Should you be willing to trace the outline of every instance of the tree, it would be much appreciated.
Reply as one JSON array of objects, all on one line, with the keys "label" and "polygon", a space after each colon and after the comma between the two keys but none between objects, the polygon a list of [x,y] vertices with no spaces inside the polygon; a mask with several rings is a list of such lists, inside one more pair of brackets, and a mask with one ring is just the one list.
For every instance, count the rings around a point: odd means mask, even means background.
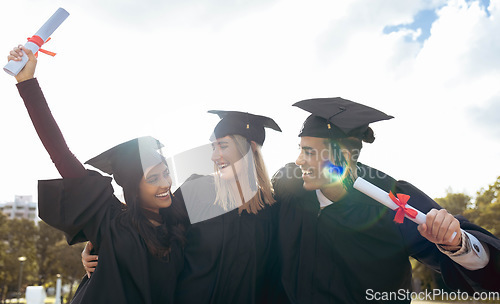
[{"label": "tree", "polygon": [[444,198],[436,198],[435,200],[438,204],[444,208],[450,213],[454,215],[463,215],[468,206],[470,206],[471,202],[471,197],[463,193],[452,193],[450,188]]},{"label": "tree", "polygon": [[500,199],[500,175],[495,182],[491,185],[490,184],[487,190],[483,188],[479,191],[477,193],[476,203],[476,207],[480,208],[489,205],[489,204],[498,202]]},{"label": "tree", "polygon": [[84,245],[83,243],[69,246],[65,238],[64,233],[50,226],[44,222],[40,222],[38,227],[37,248],[37,252],[39,267],[39,275],[40,285],[45,284],[51,284],[55,282],[58,274],[62,275],[63,284],[71,284],[70,293],[67,298],[72,299],[72,288],[75,282],[79,281],[85,273],[84,269],[81,263],[81,255]]},{"label": "tree", "polygon": [[[413,279],[419,282],[421,289],[433,290],[440,289],[448,292],[451,291],[445,284],[440,274],[428,267],[412,258],[411,257]],[[453,215],[462,215],[470,204],[471,202],[471,197],[462,193],[452,193],[449,188],[445,197],[443,198],[434,198],[435,201]]]},{"label": "tree", "polygon": [[55,266],[56,270],[62,275],[63,283],[70,284],[70,294],[67,296],[68,300],[72,298],[73,287],[75,283],[80,281],[83,277],[85,275],[85,271],[81,262],[81,253],[85,245],[84,243],[77,244],[69,246],[65,240],[62,240],[56,244],[55,249],[55,256],[58,262]]},{"label": "tree", "polygon": [[[486,189],[482,188],[477,194],[475,204],[471,204],[471,197],[462,193],[452,193],[449,190],[444,198],[437,198],[434,200],[454,215],[464,215],[470,221],[486,229],[498,237],[500,237],[500,176],[496,181]],[[412,259],[413,276],[420,282],[422,288],[428,288],[432,289],[441,288],[447,290],[438,273],[433,271]]]},{"label": "tree", "polygon": [[26,260],[23,265],[22,287],[29,285],[38,285],[47,286],[55,283],[57,274],[62,276],[64,284],[73,284],[81,279],[85,272],[81,263],[81,258],[80,254],[85,244],[79,244],[72,246],[68,245],[62,232],[41,221],[37,227],[33,221],[25,219],[9,219],[0,211],[0,302],[3,303],[8,294],[16,293],[18,289],[20,267],[19,256],[25,256]]},{"label": "tree", "polygon": [[8,263],[7,251],[8,247],[8,237],[9,233],[8,226],[8,219],[4,214],[0,212],[0,300],[3,304],[7,291],[7,282],[12,280],[6,270],[6,266]]},{"label": "tree", "polygon": [[474,208],[466,210],[464,214],[470,221],[486,229],[498,237],[500,237],[500,175],[495,182],[486,189],[483,188],[477,192],[477,196]]},{"label": "tree", "polygon": [[37,239],[36,243],[36,247],[39,270],[38,273],[38,285],[44,285],[49,278],[53,278],[59,273],[55,266],[58,261],[57,251],[56,244],[64,240],[64,234],[60,231],[50,226],[43,221],[39,222]]},{"label": "tree", "polygon": [[38,269],[36,258],[35,240],[36,236],[36,228],[33,221],[25,219],[12,219],[7,221],[7,226],[5,239],[8,245],[5,251],[3,271],[4,275],[4,287],[2,288],[4,293],[18,291],[18,286],[20,271],[20,263],[18,258],[22,256],[26,257],[26,260],[23,265],[22,284],[21,288],[36,281]]}]

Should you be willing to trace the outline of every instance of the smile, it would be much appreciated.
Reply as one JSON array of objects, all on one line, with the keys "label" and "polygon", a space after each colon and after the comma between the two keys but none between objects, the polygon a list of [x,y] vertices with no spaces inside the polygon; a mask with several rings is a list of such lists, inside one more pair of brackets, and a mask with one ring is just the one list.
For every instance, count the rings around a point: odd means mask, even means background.
[{"label": "smile", "polygon": [[216,163],[219,169],[220,170],[221,170],[229,166],[229,164],[227,163],[217,163],[219,162]]},{"label": "smile", "polygon": [[308,176],[313,174],[312,170],[306,170],[302,169],[301,172],[302,170],[302,175],[304,176]]},{"label": "smile", "polygon": [[170,190],[169,188],[166,192],[155,195],[155,197],[162,198],[166,198],[170,196]]}]

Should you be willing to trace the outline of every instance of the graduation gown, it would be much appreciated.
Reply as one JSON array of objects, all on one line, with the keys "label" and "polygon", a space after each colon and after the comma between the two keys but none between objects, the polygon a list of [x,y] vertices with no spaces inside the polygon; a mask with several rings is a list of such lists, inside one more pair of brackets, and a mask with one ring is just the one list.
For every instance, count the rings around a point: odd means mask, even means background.
[{"label": "graduation gown", "polygon": [[[176,303],[278,303],[285,294],[280,294],[277,243],[276,244],[278,207],[276,204],[266,206],[256,214],[250,214],[244,211],[240,214],[237,209],[224,213],[219,206],[213,204],[215,197],[214,179],[210,176],[203,176],[189,187],[182,187],[185,198],[190,197],[189,201],[197,203],[198,207],[188,206],[190,217],[207,218],[213,215],[219,215],[191,225],[187,233],[187,244],[185,250],[185,264],[178,283],[176,294]],[[192,198],[199,194],[199,199]]]},{"label": "graduation gown", "polygon": [[129,303],[133,304],[144,303],[174,303],[174,294],[177,278],[183,266],[183,257],[181,248],[174,241],[171,248],[170,261],[163,260],[153,257],[149,252],[144,241],[140,236],[127,217],[122,216],[121,203],[113,194],[111,178],[103,176],[95,172],[90,172],[88,176],[77,178],[73,178],[39,181],[39,209],[40,217],[50,225],[65,232],[69,244],[87,241],[91,241],[99,257],[99,265],[89,280],[85,275],[71,303]]},{"label": "graduation gown", "polygon": [[[411,256],[442,274],[445,282],[452,289],[470,292],[478,290],[500,290],[498,261],[500,244],[499,240],[483,229],[460,218],[461,227],[488,245],[491,253],[490,263],[483,269],[475,271],[468,271],[452,261],[449,257],[439,251],[435,245],[421,236],[414,222],[407,220],[402,224],[397,224],[393,221],[395,212],[355,189],[351,189],[346,196],[321,210],[315,191],[307,191],[303,189],[300,168],[293,164],[288,164],[277,172],[273,178],[274,190],[281,204],[279,220],[279,240],[282,262],[282,282],[289,299],[294,303],[375,303],[367,299],[376,292],[397,292],[411,291],[411,281],[412,275],[409,257]],[[381,172],[359,163],[358,175],[388,192],[407,194],[411,197],[409,203],[426,214],[431,208],[442,209],[437,203],[409,183],[395,180]],[[397,296],[392,298],[399,302],[410,302],[409,297]]]},{"label": "graduation gown", "polygon": [[177,276],[182,268],[183,260],[181,249],[174,241],[171,245],[170,263],[151,256],[144,242],[128,219],[121,217],[123,206],[113,194],[111,179],[92,171],[87,172],[78,159],[71,153],[57,124],[51,113],[37,80],[33,78],[16,84],[37,133],[63,179],[39,182],[39,209],[40,217],[51,226],[65,232],[69,244],[91,240],[99,257],[99,266],[89,280],[85,275],[71,303],[172,303]]}]

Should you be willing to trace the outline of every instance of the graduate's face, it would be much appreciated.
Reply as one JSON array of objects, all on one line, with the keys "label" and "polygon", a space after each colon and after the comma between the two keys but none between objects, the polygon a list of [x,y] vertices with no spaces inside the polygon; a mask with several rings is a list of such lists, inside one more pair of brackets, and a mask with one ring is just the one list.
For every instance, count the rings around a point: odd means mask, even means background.
[{"label": "graduate's face", "polygon": [[218,171],[220,178],[227,180],[234,179],[233,167],[238,174],[243,170],[243,162],[239,160],[242,160],[242,156],[238,149],[237,144],[234,139],[229,136],[224,136],[226,137],[218,138],[216,141],[212,142],[212,146],[213,152],[211,158],[215,165]]},{"label": "graduate's face", "polygon": [[324,172],[328,171],[328,167],[331,163],[330,155],[331,155],[329,147],[325,144],[326,142],[324,138],[308,137],[301,137],[299,146],[300,150],[300,153],[295,163],[302,169],[302,177],[304,181],[303,187],[307,190],[313,190],[320,189],[331,184],[331,178]]},{"label": "graduate's face", "polygon": [[145,170],[145,175],[142,179],[139,186],[141,206],[146,209],[158,213],[160,208],[165,208],[170,206],[172,202],[171,197],[171,189],[172,181],[168,167],[163,163],[161,163]]}]

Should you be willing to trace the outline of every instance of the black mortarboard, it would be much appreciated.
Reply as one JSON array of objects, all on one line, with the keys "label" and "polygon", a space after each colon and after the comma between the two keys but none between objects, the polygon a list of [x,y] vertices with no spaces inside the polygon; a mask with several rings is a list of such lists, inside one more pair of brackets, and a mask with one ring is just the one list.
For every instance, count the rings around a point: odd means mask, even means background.
[{"label": "black mortarboard", "polygon": [[292,105],[312,113],[305,121],[298,137],[307,136],[325,138],[335,138],[356,137],[362,139],[364,134],[368,129],[368,124],[378,121],[391,119],[393,117],[373,108],[348,100],[338,97],[333,98],[321,98],[302,100]]},{"label": "black mortarboard", "polygon": [[215,138],[220,138],[228,135],[237,134],[242,136],[251,141],[255,141],[257,144],[262,145],[265,139],[265,128],[269,128],[281,132],[281,129],[273,119],[265,116],[257,115],[244,112],[211,110],[207,113],[217,114],[221,119],[214,129]]},{"label": "black mortarboard", "polygon": [[156,152],[164,146],[155,138],[148,136],[133,139],[118,145],[108,150],[85,162],[85,164],[89,164],[98,169],[113,176],[116,182],[122,187],[126,185],[128,181],[135,182],[137,178],[141,178],[147,168],[165,161],[162,155]]}]

